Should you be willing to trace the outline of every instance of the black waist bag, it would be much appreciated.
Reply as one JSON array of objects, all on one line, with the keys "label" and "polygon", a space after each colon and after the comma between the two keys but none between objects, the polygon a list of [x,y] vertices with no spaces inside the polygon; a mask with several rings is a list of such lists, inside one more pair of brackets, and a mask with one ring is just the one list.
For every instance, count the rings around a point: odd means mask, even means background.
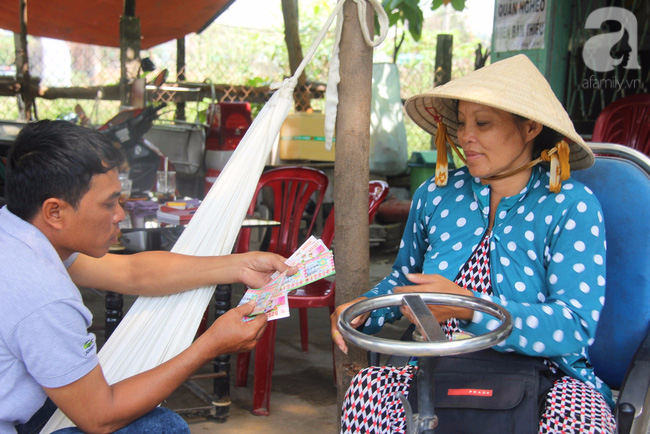
[{"label": "black waist bag", "polygon": [[[434,373],[434,409],[439,422],[435,434],[462,434],[491,432],[525,434],[538,432],[540,416],[545,402],[545,396],[561,373],[553,374],[541,358],[528,357],[512,353],[500,353],[491,349],[457,356],[450,356],[438,358]],[[414,413],[417,413],[417,382],[415,378],[409,393],[409,399]]]}]

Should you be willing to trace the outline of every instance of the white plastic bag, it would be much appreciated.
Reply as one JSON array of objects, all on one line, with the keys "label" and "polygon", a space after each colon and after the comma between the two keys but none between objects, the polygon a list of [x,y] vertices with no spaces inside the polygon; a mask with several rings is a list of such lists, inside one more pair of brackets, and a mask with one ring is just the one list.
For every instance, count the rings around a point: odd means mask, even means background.
[{"label": "white plastic bag", "polygon": [[408,156],[406,133],[400,91],[399,73],[396,65],[392,63],[375,63],[373,67],[370,136],[370,146],[369,167],[371,173],[385,175],[397,175],[405,172],[407,168]]}]

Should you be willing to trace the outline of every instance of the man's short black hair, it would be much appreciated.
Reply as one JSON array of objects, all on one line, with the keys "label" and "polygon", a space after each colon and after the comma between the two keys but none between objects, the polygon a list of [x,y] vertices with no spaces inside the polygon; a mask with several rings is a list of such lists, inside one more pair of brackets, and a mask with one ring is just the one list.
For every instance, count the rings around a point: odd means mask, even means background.
[{"label": "man's short black hair", "polygon": [[90,189],[90,182],[94,175],[106,173],[124,162],[124,154],[99,132],[64,121],[43,120],[33,123],[29,123],[22,129],[11,148],[7,158],[6,183],[5,187],[8,210],[24,220],[30,221],[46,199],[53,198],[60,198],[76,208],[84,194]]}]

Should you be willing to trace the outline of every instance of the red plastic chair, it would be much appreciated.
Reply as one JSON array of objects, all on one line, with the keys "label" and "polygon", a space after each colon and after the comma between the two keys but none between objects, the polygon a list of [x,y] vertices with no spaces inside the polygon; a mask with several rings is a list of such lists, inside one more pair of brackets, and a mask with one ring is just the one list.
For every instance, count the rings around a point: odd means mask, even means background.
[{"label": "red plastic chair", "polygon": [[[257,206],[257,199],[264,188],[271,188],[273,203],[268,205],[272,208],[270,219],[281,222],[280,226],[270,228],[270,236],[266,250],[288,257],[299,247],[299,242],[303,241],[311,234],[328,185],[328,179],[325,173],[314,168],[289,166],[273,169],[262,173],[248,211],[249,216],[253,214]],[[236,248],[236,252],[244,252],[249,250],[251,228],[242,228],[239,237]],[[305,216],[305,210],[313,196],[315,206],[308,220],[305,232],[301,235],[300,231],[301,223]]]},{"label": "red plastic chair", "polygon": [[[331,315],[335,308],[334,297],[335,282],[324,279],[322,279],[313,283],[297,289],[291,292],[288,297],[290,308],[295,308],[299,309],[301,340],[302,350],[308,353],[308,325],[307,308],[328,307]],[[376,180],[369,183],[369,224],[373,219],[379,207],[390,191],[387,182]],[[335,213],[333,207],[325,223],[323,231],[320,239],[330,248],[334,237]]]},{"label": "red plastic chair", "polygon": [[650,156],[650,94],[638,94],[618,99],[603,109],[596,120],[592,137],[593,142],[615,143],[625,145]]},{"label": "red plastic chair", "polygon": [[[289,295],[289,308],[298,308],[300,317],[301,339],[303,351],[308,351],[308,327],[307,308],[328,307],[331,315],[334,309],[335,296],[335,282],[326,279],[322,279],[313,283],[297,289]],[[271,347],[260,346],[268,333],[267,331],[256,347],[253,407],[253,413],[259,415],[268,415],[269,411],[271,380],[271,373],[273,368],[274,344],[274,337],[270,343]],[[388,184],[383,181],[371,181],[369,187],[369,222],[373,219],[381,203],[387,195],[389,190]],[[250,359],[250,353],[240,353],[237,358],[236,379],[237,388],[246,386]],[[321,239],[329,248],[333,244],[335,217],[333,208],[324,224]],[[264,373],[265,377],[259,380],[258,359],[261,355],[265,356],[270,355],[271,361],[264,362],[266,366],[270,366],[270,370]],[[267,329],[276,321],[271,321]]]},{"label": "red plastic chair", "polygon": [[[272,209],[270,219],[282,222],[280,226],[271,228],[267,246],[265,250],[289,257],[312,232],[328,185],[328,178],[322,171],[305,167],[282,167],[264,172],[261,176],[248,213],[253,214],[257,204],[257,199],[263,189],[271,188],[273,201],[270,205]],[[270,321],[256,348],[253,401],[253,413],[257,415],[269,415],[271,381],[274,361],[275,338],[277,321]],[[250,352],[237,354],[236,386],[241,387],[246,385],[250,358]],[[248,251],[251,237],[251,229],[242,228],[236,248],[237,253]],[[306,208],[312,198],[316,204],[307,219],[306,230],[301,233],[301,223],[305,217]]]}]

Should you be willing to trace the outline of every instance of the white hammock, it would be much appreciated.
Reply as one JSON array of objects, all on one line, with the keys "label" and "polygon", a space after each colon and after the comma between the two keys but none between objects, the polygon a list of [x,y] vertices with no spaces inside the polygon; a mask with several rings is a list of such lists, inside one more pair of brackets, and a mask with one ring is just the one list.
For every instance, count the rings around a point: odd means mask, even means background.
[{"label": "white hammock", "polygon": [[[267,159],[293,102],[293,91],[299,77],[329,28],[335,17],[339,16],[335,53],[337,57],[344,0],[340,0],[293,76],[285,80],[257,116],[202,203],[172,249],[173,252],[198,256],[225,255],[231,252]],[[176,356],[191,344],[204,312],[210,301],[215,287],[209,286],[167,296],[138,298],[98,354],[107,383],[112,384],[155,367]],[[58,409],[40,433],[47,433],[75,425]],[[369,0],[379,16],[382,31],[376,43],[365,38],[374,47],[385,39],[388,20],[378,0]],[[361,25],[366,36],[368,31],[365,27],[365,0],[354,0],[358,6]],[[331,61],[337,67],[334,73],[338,78],[338,59]]]}]

